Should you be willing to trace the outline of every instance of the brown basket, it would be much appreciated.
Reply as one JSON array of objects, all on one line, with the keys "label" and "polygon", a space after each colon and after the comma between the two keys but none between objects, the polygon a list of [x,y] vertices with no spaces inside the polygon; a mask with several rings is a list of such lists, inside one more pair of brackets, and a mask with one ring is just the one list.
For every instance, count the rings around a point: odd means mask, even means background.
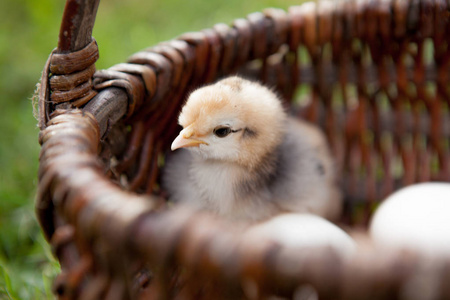
[{"label": "brown basket", "polygon": [[450,261],[441,261],[433,264],[412,254],[377,252],[370,244],[360,249],[353,259],[344,261],[327,248],[301,252],[274,246],[264,241],[252,247],[241,247],[239,230],[204,213],[194,215],[179,208],[168,209],[158,183],[162,157],[180,128],[176,123],[177,115],[187,94],[195,88],[224,76],[237,73],[258,79],[277,90],[294,113],[320,125],[326,133],[341,173],[345,202],[343,221],[353,231],[366,224],[376,203],[399,187],[422,181],[450,181],[449,145],[450,133],[450,91],[448,82],[450,67],[450,0],[395,0],[325,1],[292,7],[287,11],[269,9],[234,21],[232,25],[219,24],[210,29],[187,34],[132,55],[128,62],[95,72],[98,49],[91,35],[99,0],[67,0],[58,48],[51,54],[43,74],[39,96],[41,153],[36,211],[43,230],[61,264],[62,271],[55,282],[55,291],[61,299],[169,299],[255,299],[273,296],[304,299],[305,291],[314,289],[322,299],[450,299]]}]

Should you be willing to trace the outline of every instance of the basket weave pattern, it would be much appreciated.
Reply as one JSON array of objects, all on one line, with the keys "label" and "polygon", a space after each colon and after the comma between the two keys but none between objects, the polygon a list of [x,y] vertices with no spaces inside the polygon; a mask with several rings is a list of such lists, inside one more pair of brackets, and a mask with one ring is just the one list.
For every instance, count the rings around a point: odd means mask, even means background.
[{"label": "basket weave pattern", "polygon": [[[443,0],[366,1],[311,2],[288,10],[269,9],[234,21],[232,25],[219,24],[210,29],[189,33],[132,55],[127,62],[93,73],[98,55],[95,40],[79,52],[83,55],[66,60],[53,53],[44,71],[40,98],[41,152],[36,210],[42,227],[61,263],[62,273],[55,282],[55,290],[62,299],[192,298],[196,299],[243,298],[262,298],[272,295],[294,296],[299,286],[312,285],[322,298],[345,299],[389,298],[444,299],[450,297],[450,265],[448,261],[430,269],[428,263],[411,254],[389,253],[381,255],[370,247],[361,250],[353,261],[343,261],[327,248],[297,253],[262,242],[252,248],[242,247],[239,231],[206,214],[192,215],[180,209],[167,210],[158,183],[162,157],[178,131],[177,115],[183,102],[192,90],[226,75],[238,73],[256,79],[275,88],[293,113],[319,125],[324,129],[338,165],[345,197],[345,212],[342,221],[348,224],[366,224],[375,204],[399,187],[422,181],[450,181],[450,91],[448,83],[450,67],[450,3]],[[116,87],[125,92],[128,101],[121,107],[123,118],[100,126],[104,105],[95,102],[103,92]],[[417,284],[431,279],[432,292],[420,289]],[[63,68],[69,61],[77,66]]]}]

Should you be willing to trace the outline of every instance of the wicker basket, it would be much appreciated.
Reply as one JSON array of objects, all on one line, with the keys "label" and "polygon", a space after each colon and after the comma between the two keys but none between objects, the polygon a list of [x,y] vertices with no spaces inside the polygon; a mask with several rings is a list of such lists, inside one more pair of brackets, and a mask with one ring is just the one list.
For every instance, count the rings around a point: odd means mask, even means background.
[{"label": "wicker basket", "polygon": [[450,299],[450,261],[430,262],[411,253],[379,253],[368,243],[350,260],[342,260],[329,249],[297,252],[265,243],[243,248],[239,230],[205,213],[193,215],[179,208],[167,209],[164,195],[158,184],[162,158],[179,129],[176,121],[180,106],[190,91],[225,75],[239,73],[274,86],[294,113],[320,125],[326,133],[339,168],[345,197],[344,214],[341,221],[352,232],[362,232],[377,202],[401,186],[424,181],[450,181],[450,99],[449,79],[450,63],[450,2],[443,0],[397,0],[323,1],[290,8],[288,12],[272,8],[234,21],[232,25],[219,24],[210,29],[187,34],[132,55],[128,62],[95,72],[98,48],[91,35],[99,0],[67,0],[58,48],[52,53],[44,69],[39,96],[41,153],[36,211],[45,234],[61,264],[62,272],[55,281],[55,293],[62,299],[222,299],[257,299],[275,296],[305,300],[306,291],[313,290],[323,299]]}]

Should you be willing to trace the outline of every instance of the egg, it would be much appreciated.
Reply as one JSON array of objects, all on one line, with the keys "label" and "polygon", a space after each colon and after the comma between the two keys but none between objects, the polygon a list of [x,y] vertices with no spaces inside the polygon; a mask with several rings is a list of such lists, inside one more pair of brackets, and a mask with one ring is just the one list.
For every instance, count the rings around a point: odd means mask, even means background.
[{"label": "egg", "polygon": [[347,233],[337,226],[323,218],[316,215],[310,214],[287,213],[272,218],[266,221],[248,228],[244,236],[253,241],[260,240],[268,240],[283,247],[301,249],[321,247],[330,247],[343,256],[348,257],[356,251],[356,243]]},{"label": "egg", "polygon": [[379,207],[374,215],[370,225],[370,235],[374,243],[378,246],[387,248],[404,249],[411,250],[420,254],[431,256],[450,256],[450,184],[446,183],[423,183],[410,186],[402,189],[389,196]]}]

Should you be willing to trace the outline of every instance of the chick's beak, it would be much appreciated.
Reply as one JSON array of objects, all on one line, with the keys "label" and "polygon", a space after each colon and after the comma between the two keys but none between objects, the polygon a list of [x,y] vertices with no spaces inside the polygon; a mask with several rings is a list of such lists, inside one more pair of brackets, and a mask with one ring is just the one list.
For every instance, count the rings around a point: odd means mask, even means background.
[{"label": "chick's beak", "polygon": [[186,127],[188,128],[183,129],[177,137],[176,137],[171,146],[172,151],[180,148],[193,147],[197,147],[201,144],[203,144],[207,145],[209,144],[203,141],[192,137],[193,135],[194,137],[194,132],[190,127]]}]

